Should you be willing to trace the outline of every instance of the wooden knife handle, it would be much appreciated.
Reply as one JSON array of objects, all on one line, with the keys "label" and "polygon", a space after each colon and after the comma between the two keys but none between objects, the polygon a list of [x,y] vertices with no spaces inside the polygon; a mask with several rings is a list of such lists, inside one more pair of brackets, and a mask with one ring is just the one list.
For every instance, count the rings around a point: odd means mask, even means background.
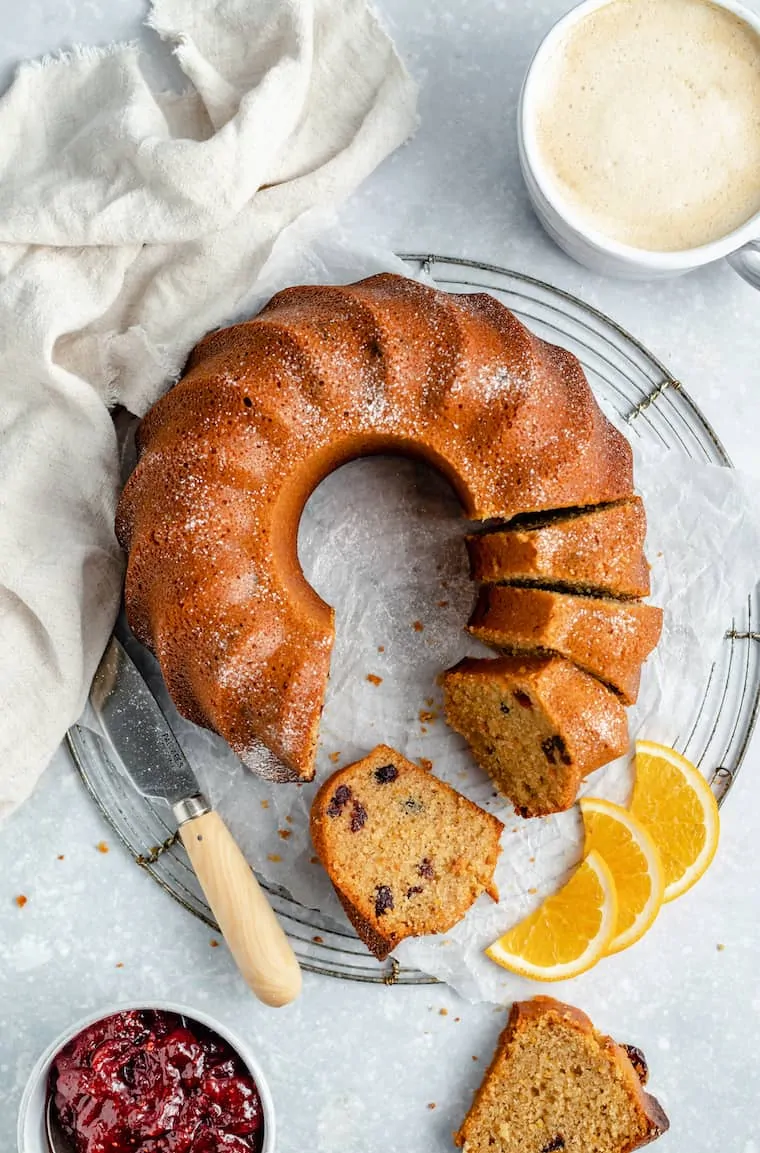
[{"label": "wooden knife handle", "polygon": [[187,821],[180,826],[180,835],[201,886],[237,965],[246,982],[259,999],[270,1006],[284,1006],[299,996],[302,982],[300,966],[270,904],[238,846],[218,812],[210,811]]}]

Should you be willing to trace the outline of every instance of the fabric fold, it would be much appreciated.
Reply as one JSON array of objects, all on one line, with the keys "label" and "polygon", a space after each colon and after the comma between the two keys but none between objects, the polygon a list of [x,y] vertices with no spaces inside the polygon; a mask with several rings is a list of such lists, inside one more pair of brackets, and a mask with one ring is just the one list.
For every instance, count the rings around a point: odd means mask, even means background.
[{"label": "fabric fold", "polygon": [[141,416],[178,375],[190,349],[202,335],[245,309],[275,244],[287,245],[290,228],[309,215],[336,207],[416,126],[416,89],[387,36],[362,0],[154,0],[147,23],[169,42],[193,89],[178,97],[153,92],[141,71],[138,48],[131,44],[101,50],[78,49],[52,61],[23,65],[0,103],[0,342],[5,372],[0,397],[0,625],[4,643],[0,663],[0,816],[11,811],[30,791],[63,735],[79,713],[117,610],[124,564],[111,527],[119,484],[116,442],[108,406],[118,404]]}]

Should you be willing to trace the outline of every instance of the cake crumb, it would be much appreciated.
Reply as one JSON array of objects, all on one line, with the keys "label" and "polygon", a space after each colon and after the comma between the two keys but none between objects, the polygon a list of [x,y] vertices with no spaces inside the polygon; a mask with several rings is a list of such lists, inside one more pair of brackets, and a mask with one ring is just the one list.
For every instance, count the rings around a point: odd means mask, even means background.
[{"label": "cake crumb", "polygon": [[536,858],[534,857],[536,856],[533,856],[529,858],[529,863],[535,863]]},{"label": "cake crumb", "polygon": [[96,848],[100,853],[105,854],[109,852],[109,848],[108,843],[102,840],[96,844]]},{"label": "cake crumb", "polygon": [[439,600],[436,605],[440,608],[443,608],[448,607],[450,602],[448,600],[444,599],[445,600]]},{"label": "cake crumb", "polygon": [[293,819],[291,815],[286,815],[285,818],[286,823],[291,824],[293,823]]},{"label": "cake crumb", "polygon": [[535,895],[538,891],[536,887],[530,887],[527,892],[531,895]]},{"label": "cake crumb", "polygon": [[379,653],[384,653],[385,651],[385,645],[381,645],[377,647],[378,654]]},{"label": "cake crumb", "polygon": [[716,946],[717,951],[724,951],[726,947],[724,943],[718,943]]},{"label": "cake crumb", "polygon": [[433,1110],[437,1107],[435,1102],[432,1102],[428,1103],[427,1107],[429,1110]]},{"label": "cake crumb", "polygon": [[434,698],[425,698],[425,704],[431,709],[434,704]]},{"label": "cake crumb", "polygon": [[292,830],[288,829],[278,829],[278,836],[283,840],[288,840],[292,834]]},{"label": "cake crumb", "polygon": [[381,685],[383,678],[373,673],[369,673],[366,677],[366,680],[376,686]]},{"label": "cake crumb", "polygon": [[421,632],[425,629],[423,623],[419,620],[415,620],[412,625],[413,629],[417,632]]},{"label": "cake crumb", "polygon": [[333,764],[337,764],[341,756],[341,751],[335,751],[329,754],[329,759]]},{"label": "cake crumb", "polygon": [[419,763],[422,768],[427,771],[432,771],[433,767],[433,762],[431,759],[423,757],[419,757],[418,760]]},{"label": "cake crumb", "polygon": [[454,1020],[455,1023],[459,1023],[461,1020],[461,1018],[459,1017],[455,1017]]},{"label": "cake crumb", "polygon": [[428,732],[428,728],[424,725],[421,725],[421,733],[425,734]]},{"label": "cake crumb", "polygon": [[212,938],[209,942],[210,947],[214,948],[218,948],[220,945],[220,943],[218,939]]},{"label": "cake crumb", "polygon": [[65,859],[65,857],[62,853],[57,856],[57,860],[61,861]]},{"label": "cake crumb", "polygon": [[280,855],[275,853],[269,853],[267,859],[271,862],[276,863],[280,863],[282,859]]},{"label": "cake crumb", "polygon": [[26,895],[21,894],[15,897],[15,902],[18,907],[22,908],[28,903],[28,899]]},{"label": "cake crumb", "polygon": [[472,1055],[472,1061],[477,1062],[479,1059],[477,1055]]},{"label": "cake crumb", "polygon": [[261,808],[265,810],[269,808],[269,801],[266,799],[262,799],[260,802]]},{"label": "cake crumb", "polygon": [[434,722],[438,718],[438,714],[436,711],[426,710],[420,710],[418,715],[419,719],[422,724],[429,724]]},{"label": "cake crumb", "polygon": [[310,859],[310,863],[315,864],[319,864],[319,860],[318,856],[311,856]]},{"label": "cake crumb", "polygon": [[124,963],[122,962],[118,962],[120,963],[116,963],[115,968],[120,969],[124,968]]},{"label": "cake crumb", "polygon": [[444,1007],[439,1010],[439,1015],[444,1016],[448,1016],[448,1011],[449,1010]]},{"label": "cake crumb", "polygon": [[323,938],[319,935],[315,935],[311,938],[314,943],[321,944],[323,943]]}]

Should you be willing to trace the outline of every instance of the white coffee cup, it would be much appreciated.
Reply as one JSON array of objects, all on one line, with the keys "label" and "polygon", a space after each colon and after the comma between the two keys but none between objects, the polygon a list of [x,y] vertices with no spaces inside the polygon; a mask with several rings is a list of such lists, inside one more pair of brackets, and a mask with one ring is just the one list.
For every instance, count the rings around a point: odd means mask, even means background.
[{"label": "white coffee cup", "polygon": [[[760,289],[760,212],[723,237],[698,247],[676,251],[649,251],[623,244],[596,231],[578,217],[572,206],[564,204],[553,188],[538,148],[536,132],[536,104],[545,75],[545,67],[552,52],[572,26],[594,11],[615,0],[584,0],[556,23],[538,47],[525,78],[518,105],[518,143],[520,164],[529,195],[537,215],[545,230],[566,253],[583,265],[603,274],[638,279],[652,279],[679,275],[725,257],[739,274],[755,287]],[[713,4],[734,14],[760,34],[760,17],[732,0],[710,0]]]}]

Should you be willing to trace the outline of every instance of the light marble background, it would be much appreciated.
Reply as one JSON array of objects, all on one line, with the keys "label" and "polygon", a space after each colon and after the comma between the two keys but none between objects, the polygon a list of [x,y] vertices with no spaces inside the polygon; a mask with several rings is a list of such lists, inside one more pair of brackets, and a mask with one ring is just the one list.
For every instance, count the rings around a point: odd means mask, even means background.
[{"label": "light marble background", "polygon": [[[168,997],[204,1007],[247,1035],[268,1072],[279,1114],[279,1153],[380,1153],[387,1150],[433,1153],[451,1148],[450,1133],[459,1123],[503,1022],[503,1011],[464,1003],[446,989],[369,987],[306,975],[303,999],[283,1011],[266,1010],[248,995],[223,950],[209,948],[209,934],[135,867],[104,827],[63,752],[59,752],[31,801],[0,829],[0,1152],[15,1150],[15,1114],[22,1087],[36,1055],[72,1020],[117,999]],[[530,210],[517,168],[514,117],[518,89],[531,53],[554,19],[568,6],[563,0],[381,0],[380,6],[409,65],[421,83],[421,127],[415,139],[382,167],[343,211],[342,220],[355,234],[404,249],[474,257],[540,276],[604,310],[648,345],[681,379],[713,423],[736,464],[760,477],[760,299],[725,264],[659,285],[611,282],[575,266],[545,238]],[[672,1129],[656,1148],[664,1153],[760,1153],[760,1060],[760,956],[760,746],[756,740],[723,814],[723,838],[717,860],[698,888],[671,908],[636,949],[577,981],[575,999],[601,1027],[646,1049],[654,1086],[671,1117]],[[3,0],[0,84],[9,82],[15,62],[72,44],[139,36],[149,49],[152,76],[174,76],[167,53],[140,25],[144,7],[136,0]],[[106,856],[95,848],[104,836],[112,848]],[[23,910],[13,900],[21,892],[30,898]]]}]

